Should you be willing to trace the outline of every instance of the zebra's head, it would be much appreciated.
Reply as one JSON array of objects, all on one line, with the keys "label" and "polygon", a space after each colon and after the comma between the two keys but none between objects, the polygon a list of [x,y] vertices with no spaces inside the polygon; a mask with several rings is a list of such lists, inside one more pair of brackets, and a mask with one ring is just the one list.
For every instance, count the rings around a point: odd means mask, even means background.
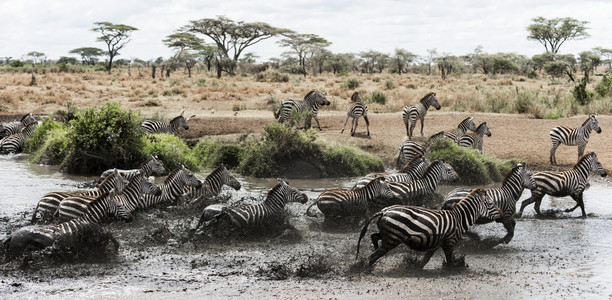
[{"label": "zebra's head", "polygon": [[362,102],[362,100],[358,92],[357,91],[353,93],[351,97],[351,101],[354,102]]},{"label": "zebra's head", "polygon": [[532,190],[533,190],[537,187],[534,179],[533,178],[531,173],[527,170],[525,162],[520,162],[522,163],[517,164],[516,168],[519,173],[520,179],[521,177],[521,182],[522,188],[526,188]]},{"label": "zebra's head", "polygon": [[370,185],[373,186],[377,193],[380,198],[387,200],[393,198],[393,194],[384,177],[385,176],[379,176],[370,181],[366,186]]},{"label": "zebra's head", "polygon": [[447,161],[442,159],[437,162],[440,164],[441,174],[441,179],[449,181],[454,180],[459,178],[458,174],[457,173],[453,168]]},{"label": "zebra's head", "polygon": [[460,123],[459,127],[465,126],[464,127],[467,129],[473,132],[476,132],[477,128],[473,120],[475,118],[471,117],[467,117]]},{"label": "zebra's head", "polygon": [[290,202],[298,202],[302,204],[306,203],[308,201],[308,197],[306,194],[291,186],[285,181],[281,178],[277,178],[278,184],[273,190],[277,190],[281,195],[282,193],[285,203]]},{"label": "zebra's head", "polygon": [[597,132],[597,133],[601,133],[602,131],[600,127],[597,119],[597,115],[590,115],[589,120],[591,128]]},{"label": "zebra's head", "polygon": [[316,90],[312,90],[306,95],[304,99],[310,102],[319,106],[330,105],[330,101],[326,98],[325,94]]},{"label": "zebra's head", "polygon": [[241,188],[241,184],[235,177],[225,166],[226,165],[222,165],[223,171],[222,180],[225,185],[227,185],[236,190],[240,190]]},{"label": "zebra's head", "polygon": [[107,192],[114,189],[116,193],[120,193],[130,182],[115,168],[112,173],[103,180],[98,186],[99,191]]},{"label": "zebra's head", "polygon": [[157,158],[159,157],[151,155],[149,161],[146,163],[150,166],[152,174],[162,175],[166,173],[166,170],[164,166],[162,161]]},{"label": "zebra's head", "polygon": [[603,176],[601,177],[605,177],[607,176],[607,172],[604,168],[600,161],[599,161],[597,156],[595,152],[591,152],[591,153],[584,155],[589,157],[591,162],[590,167],[590,171],[594,172],[599,175]]},{"label": "zebra's head", "polygon": [[432,106],[439,110],[441,107],[437,98],[435,92],[429,92],[421,101],[421,102],[425,101],[429,103]]},{"label": "zebra's head", "polygon": [[485,189],[478,188],[473,191],[466,197],[474,197],[482,205],[479,205],[479,212],[480,216],[477,218],[482,218],[488,220],[495,220],[501,218],[503,213],[495,204],[492,198],[487,197],[487,193]]},{"label": "zebra's head", "polygon": [[487,122],[482,122],[478,127],[476,130],[476,132],[481,134],[486,135],[490,137],[491,135],[490,129],[486,123]]},{"label": "zebra's head", "polygon": [[131,180],[136,182],[133,184],[138,184],[138,186],[140,194],[151,194],[156,196],[160,196],[162,192],[159,186],[155,185],[152,181],[145,177],[144,174],[141,174],[140,171],[136,171],[136,172],[135,176]]},{"label": "zebra's head", "polygon": [[109,200],[108,203],[108,208],[106,211],[108,216],[113,218],[123,220],[126,222],[130,222],[133,220],[133,216],[131,214],[120,202],[115,199],[117,194],[113,189],[107,194],[101,197],[105,197]]},{"label": "zebra's head", "polygon": [[188,169],[183,165],[181,164],[180,170],[181,174],[178,174],[178,175],[184,186],[189,186],[197,188],[201,188],[202,186],[202,182]]}]

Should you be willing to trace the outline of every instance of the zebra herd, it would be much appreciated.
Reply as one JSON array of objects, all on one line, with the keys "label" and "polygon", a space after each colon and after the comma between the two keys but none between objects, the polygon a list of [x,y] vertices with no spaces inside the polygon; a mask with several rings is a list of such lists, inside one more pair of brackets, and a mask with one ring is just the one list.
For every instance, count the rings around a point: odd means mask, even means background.
[{"label": "zebra herd", "polygon": [[[580,128],[555,127],[550,133],[553,146],[550,151],[550,164],[556,164],[555,151],[560,144],[578,145],[579,160],[571,170],[528,172],[526,162],[519,163],[507,173],[500,188],[458,188],[450,192],[439,207],[424,207],[422,199],[434,195],[440,182],[457,180],[458,174],[449,163],[442,159],[430,160],[426,158],[434,142],[440,139],[448,139],[460,146],[476,149],[482,152],[484,135],[492,136],[486,121],[476,126],[473,117],[466,117],[454,128],[439,132],[423,142],[412,141],[416,120],[420,118],[422,137],[424,116],[430,106],[441,109],[435,93],[429,93],[413,106],[406,106],[402,112],[408,139],[399,147],[398,162],[406,162],[398,172],[371,173],[359,178],[352,189],[326,189],[306,208],[306,217],[315,218],[314,205],[324,215],[324,222],[343,222],[348,218],[356,217],[364,222],[357,239],[356,251],[359,256],[361,241],[375,219],[378,231],[370,236],[375,251],[369,256],[368,265],[372,265],[392,249],[403,243],[411,249],[427,252],[419,265],[424,267],[438,248],[443,248],[447,266],[462,265],[453,256],[454,247],[472,225],[497,221],[503,225],[507,233],[497,242],[508,244],[515,235],[516,218],[520,218],[526,206],[533,204],[536,215],[541,215],[540,206],[544,194],[558,197],[571,196],[577,204],[566,212],[581,208],[582,217],[586,217],[583,195],[591,171],[606,177],[607,173],[594,152],[583,154],[591,131],[601,132],[596,116],[589,116]],[[110,232],[99,223],[108,217],[131,222],[137,212],[155,205],[191,203],[218,195],[224,185],[239,191],[242,183],[224,166],[217,167],[203,181],[182,165],[169,173],[161,185],[152,184],[149,175],[163,176],[167,171],[157,157],[151,156],[140,168],[129,170],[110,169],[100,175],[97,189],[82,193],[70,192],[53,192],[45,194],[39,201],[32,214],[32,225],[14,231],[1,245],[7,261],[25,252],[50,247],[57,251],[68,248],[73,253],[80,249],[104,248],[111,241],[116,251],[119,245]],[[208,228],[243,230],[259,226],[266,220],[278,216],[289,202],[307,203],[309,199],[306,194],[280,178],[261,203],[233,205],[218,203],[204,207],[192,234]],[[280,122],[295,123],[295,113],[307,112],[317,123],[317,127],[321,130],[317,114],[319,108],[330,103],[324,93],[313,90],[305,96],[303,101],[283,100],[274,114]],[[368,109],[358,93],[353,93],[344,126],[352,116],[351,136],[355,134],[359,117],[364,117],[369,135]],[[152,133],[177,133],[179,127],[188,128],[183,112],[169,123],[144,121],[141,128]],[[20,132],[14,133],[14,128],[0,143],[3,153],[9,146],[9,137],[22,138],[30,134],[36,121],[28,120],[31,114],[22,118]],[[531,197],[523,201],[517,213],[517,203],[526,188],[531,191]],[[2,125],[0,133],[9,132],[10,125]],[[305,127],[311,126],[309,116]]]}]

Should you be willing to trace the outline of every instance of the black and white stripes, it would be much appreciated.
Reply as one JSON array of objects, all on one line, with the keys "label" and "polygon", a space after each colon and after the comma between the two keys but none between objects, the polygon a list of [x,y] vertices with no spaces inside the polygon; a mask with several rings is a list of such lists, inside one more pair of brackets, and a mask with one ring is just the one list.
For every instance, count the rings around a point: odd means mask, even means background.
[{"label": "black and white stripes", "polygon": [[421,128],[421,136],[423,136],[423,130],[424,118],[430,106],[434,106],[438,110],[440,109],[440,105],[434,93],[430,92],[420,100],[420,102],[414,105],[409,106],[405,106],[402,116],[406,129],[408,138],[412,140],[413,131],[416,125],[416,120],[420,118]]},{"label": "black and white stripes", "polygon": [[282,101],[274,115],[275,117],[280,123],[289,122],[289,126],[294,124],[295,120],[293,120],[292,111],[299,114],[302,113],[311,113],[312,116],[307,116],[306,124],[308,129],[310,126],[310,120],[313,116],[317,123],[318,130],[321,130],[320,124],[318,118],[318,109],[324,105],[330,105],[330,101],[326,98],[324,94],[315,90],[311,90],[304,98],[304,100],[300,101],[288,99]]},{"label": "black and white stripes", "polygon": [[181,114],[173,119],[169,123],[158,121],[146,120],[140,125],[146,132],[154,134],[158,133],[162,133],[177,134],[180,127],[184,128],[186,130],[190,129],[186,122],[192,118],[196,116],[193,115],[186,119],[183,115],[184,110],[182,110]]},{"label": "black and white stripes", "polygon": [[354,135],[358,125],[358,121],[360,117],[363,117],[366,123],[367,129],[367,135],[370,136],[369,127],[369,120],[367,114],[368,108],[366,104],[362,102],[358,92],[354,92],[351,98],[351,102],[347,110],[347,114],[343,128],[341,132],[342,134],[344,131],[349,118],[352,117],[351,132],[351,136]]},{"label": "black and white stripes", "polygon": [[588,143],[591,131],[594,130],[598,133],[602,131],[597,120],[597,116],[591,114],[588,119],[578,128],[570,128],[563,126],[555,127],[549,132],[552,143],[552,147],[550,151],[550,163],[554,165],[557,163],[555,154],[556,150],[561,143],[569,146],[578,146],[578,160],[582,157],[587,143]]},{"label": "black and white stripes", "polygon": [[0,140],[0,154],[17,153],[21,151],[24,144],[25,140],[29,138],[32,133],[38,126],[38,122],[35,121],[30,123],[21,129],[21,131],[15,134],[5,137]]}]

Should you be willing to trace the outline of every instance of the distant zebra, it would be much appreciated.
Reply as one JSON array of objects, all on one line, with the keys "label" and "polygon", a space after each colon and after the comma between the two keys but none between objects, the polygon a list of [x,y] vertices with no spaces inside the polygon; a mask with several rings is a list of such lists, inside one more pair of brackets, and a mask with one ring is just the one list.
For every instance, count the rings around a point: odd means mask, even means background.
[{"label": "distant zebra", "polygon": [[252,204],[224,207],[221,212],[213,217],[212,220],[207,219],[208,214],[205,208],[196,227],[196,230],[202,226],[209,226],[220,221],[235,229],[258,226],[268,219],[278,215],[283,210],[285,205],[289,202],[298,202],[304,204],[309,200],[306,194],[291,186],[286,182],[279,178],[276,186],[269,190],[264,201],[259,204]]},{"label": "distant zebra", "polygon": [[6,254],[7,261],[25,252],[39,250],[51,247],[65,255],[72,255],[79,254],[88,256],[93,255],[97,255],[104,250],[109,241],[113,241],[115,248],[115,252],[120,244],[113,238],[111,234],[99,225],[103,218],[108,217],[119,218],[130,222],[132,218],[129,212],[119,205],[112,199],[116,193],[113,191],[101,195],[94,201],[90,202],[85,214],[79,218],[62,223],[53,225],[32,225],[21,228],[14,232],[7,238],[3,244]]},{"label": "distant zebra", "polygon": [[453,180],[459,177],[451,165],[443,159],[438,159],[433,161],[424,173],[422,179],[406,182],[387,182],[392,191],[394,198],[400,200],[401,203],[408,204],[414,204],[416,200],[418,200],[425,196],[432,195],[435,191],[441,180]]},{"label": "distant zebra", "polygon": [[[128,185],[123,188],[121,192],[115,195],[112,200],[115,201],[130,213],[134,212],[141,204],[140,203],[143,195],[149,194],[158,196],[161,195],[161,190],[154,184],[148,181],[147,178],[137,173],[130,181]],[[86,211],[89,206],[90,202],[95,201],[97,197],[83,196],[71,196],[61,201],[57,211],[60,220],[65,221],[81,217]]]},{"label": "distant zebra", "polygon": [[367,129],[367,135],[370,136],[369,127],[369,120],[367,114],[368,108],[366,104],[362,102],[358,92],[354,92],[351,98],[351,102],[347,110],[347,114],[343,129],[342,129],[341,133],[343,133],[347,124],[349,117],[353,117],[351,128],[351,136],[354,135],[358,125],[359,118],[363,116],[366,123]]},{"label": "distant zebra", "polygon": [[71,192],[50,192],[42,196],[34,210],[31,221],[31,224],[37,223],[36,222],[38,212],[40,215],[40,221],[46,223],[50,221],[56,213],[61,201],[68,197],[77,196],[89,196],[96,197],[114,190],[118,193],[130,182],[118,173],[120,172],[113,172],[113,174],[109,175],[103,182],[99,184],[97,189],[86,192],[79,193]]},{"label": "distant zebra", "polygon": [[[388,207],[377,213],[363,226],[359,237],[357,247],[357,258],[359,254],[360,242],[367,231],[369,223],[378,217],[377,225],[379,232],[372,234],[371,239],[376,251],[370,255],[368,265],[372,265],[389,251],[402,243],[414,250],[426,252],[425,256],[419,264],[421,268],[426,265],[436,250],[441,247],[445,253],[446,265],[451,267],[460,265],[463,261],[455,262],[453,255],[454,246],[462,236],[478,218],[493,220],[500,217],[500,210],[486,196],[487,192],[482,189],[476,189],[462,200],[455,204],[451,210],[438,210],[421,207],[396,205]],[[382,239],[382,245],[377,244]]]},{"label": "distant zebra", "polygon": [[241,184],[227,168],[223,164],[214,170],[201,182],[202,184],[201,188],[196,188],[189,186],[185,186],[183,189],[183,195],[184,199],[191,202],[203,198],[208,198],[216,196],[219,194],[223,186],[226,185],[236,190],[240,190]]},{"label": "distant zebra", "polygon": [[0,124],[0,138],[9,136],[15,134],[19,133],[25,126],[33,122],[37,122],[36,118],[31,114],[33,113],[30,113],[23,116],[22,116],[21,120],[17,122],[13,122],[5,124]]},{"label": "distant zebra", "polygon": [[[516,209],[516,205],[525,188],[530,189],[535,189],[536,185],[533,178],[526,169],[526,164],[524,162],[518,164],[507,174],[502,183],[501,188],[495,188],[487,189],[487,197],[493,200],[496,206],[500,208],[502,212],[501,218],[495,221],[501,222],[507,231],[507,234],[498,243],[509,243],[512,239],[514,235],[514,230],[516,223],[514,216]],[[465,188],[457,188],[450,192],[444,199],[443,209],[451,209],[452,205],[467,196],[473,189]],[[476,224],[485,224],[491,222],[490,220],[477,219]]]},{"label": "distant zebra", "polygon": [[461,136],[465,134],[466,134],[467,130],[469,130],[474,132],[478,129],[473,121],[473,117],[466,117],[455,129],[447,130],[444,131],[444,136],[450,139],[454,142],[456,143]]},{"label": "distant zebra", "polygon": [[23,145],[27,139],[31,136],[32,132],[36,129],[38,125],[37,121],[30,123],[23,128],[20,132],[6,137],[0,140],[0,154],[19,153],[22,149]]},{"label": "distant zebra", "polygon": [[[138,172],[143,176],[148,177],[154,174],[161,175],[165,173],[166,171],[161,160],[156,156],[151,155],[149,159],[137,169],[124,170],[118,169],[119,173],[123,176],[128,180],[132,179]],[[115,169],[108,169],[102,173],[98,181],[100,183],[108,176],[113,173]]]},{"label": "distant zebra", "polygon": [[474,149],[478,149],[482,154],[483,140],[483,136],[486,135],[490,137],[491,133],[488,126],[487,126],[486,122],[482,122],[477,128],[475,132],[471,133],[464,134],[458,138],[457,143],[459,146],[466,147]]},{"label": "distant zebra", "polygon": [[534,208],[538,216],[541,215],[540,208],[541,201],[545,194],[555,197],[559,197],[570,196],[576,201],[576,205],[570,209],[566,209],[565,212],[571,212],[580,206],[582,213],[582,218],[586,217],[583,198],[583,193],[588,183],[589,174],[591,171],[597,173],[603,177],[607,176],[607,171],[605,170],[594,152],[591,152],[582,156],[579,161],[575,164],[571,170],[561,172],[551,171],[536,172],[533,176],[537,187],[533,190],[530,198],[522,202],[517,217],[521,217],[524,209],[528,205],[535,202]]},{"label": "distant zebra", "polygon": [[363,187],[350,190],[342,190],[336,189],[326,190],[322,192],[314,203],[308,207],[306,212],[308,216],[313,217],[317,216],[310,213],[310,208],[315,204],[327,219],[350,216],[363,216],[366,220],[376,208],[373,207],[374,199],[381,199],[378,201],[387,201],[392,198],[392,193],[384,178],[379,177],[372,180]]},{"label": "distant zebra", "polygon": [[562,126],[555,127],[549,132],[552,142],[552,147],[550,151],[550,164],[557,164],[555,152],[557,148],[561,143],[569,146],[578,146],[578,159],[582,158],[586,145],[588,142],[591,131],[594,130],[598,133],[601,133],[602,131],[597,120],[597,116],[591,114],[583,123],[581,127],[577,128],[570,128]]},{"label": "distant zebra", "polygon": [[414,105],[409,106],[405,106],[402,114],[407,133],[409,140],[411,140],[413,131],[416,125],[416,120],[420,118],[421,128],[421,136],[423,136],[423,130],[424,118],[430,106],[434,106],[438,111],[441,107],[434,93],[430,92],[420,100],[420,102]]},{"label": "distant zebra", "polygon": [[146,132],[154,134],[161,133],[177,134],[180,126],[186,130],[190,129],[186,122],[192,118],[196,116],[194,114],[186,119],[183,115],[185,110],[183,109],[180,115],[171,120],[169,123],[159,121],[147,120],[144,121],[141,126]]},{"label": "distant zebra", "polygon": [[395,173],[370,173],[358,180],[353,188],[357,188],[365,186],[369,182],[373,179],[377,177],[384,177],[386,182],[403,182],[416,180],[421,179],[425,171],[431,163],[428,159],[419,154],[417,154],[414,158],[405,164],[399,172]]},{"label": "distant zebra", "polygon": [[431,136],[426,142],[405,141],[399,148],[398,158],[397,156],[396,162],[398,166],[405,162],[409,161],[418,155],[424,156],[428,153],[431,146],[437,141],[444,138],[444,131],[441,131]]},{"label": "distant zebra", "polygon": [[[307,112],[311,113],[317,123],[318,130],[322,130],[318,119],[318,108],[324,105],[330,105],[330,101],[326,98],[324,94],[315,90],[312,90],[305,96],[303,101],[299,101],[288,99],[282,101],[274,115],[278,122],[283,123],[288,121],[291,126],[295,120],[293,121],[292,110],[298,113],[302,113]],[[305,127],[310,128],[310,115],[306,120],[307,126]]]},{"label": "distant zebra", "polygon": [[186,186],[197,188],[202,188],[202,182],[188,169],[183,164],[181,166],[172,171],[166,178],[161,186],[161,195],[157,195],[145,194],[139,202],[138,209],[143,209],[162,203],[174,203],[181,197]]}]

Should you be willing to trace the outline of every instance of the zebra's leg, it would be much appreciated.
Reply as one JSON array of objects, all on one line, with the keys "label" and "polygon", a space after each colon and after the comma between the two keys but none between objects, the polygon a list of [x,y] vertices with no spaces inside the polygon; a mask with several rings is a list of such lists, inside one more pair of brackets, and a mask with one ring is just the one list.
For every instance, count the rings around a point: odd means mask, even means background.
[{"label": "zebra's leg", "polygon": [[347,114],[347,117],[346,117],[344,125],[342,130],[341,133],[343,133],[345,129],[347,123],[350,116]]},{"label": "zebra's leg", "polygon": [[369,259],[369,263],[368,263],[370,266],[374,264],[377,260],[383,256],[389,251],[396,247],[398,244],[399,246],[399,241],[395,240],[392,240],[383,236],[382,241],[382,245],[376,249],[374,253],[372,253]]},{"label": "zebra's leg", "polygon": [[584,206],[584,202],[583,200],[582,193],[578,193],[580,194],[572,194],[571,197],[575,200],[577,204],[572,208],[570,209],[566,209],[565,212],[570,212],[574,211],[577,207],[580,207],[582,212],[582,217],[585,218],[586,218],[586,214]]},{"label": "zebra's leg", "polygon": [[418,263],[420,268],[423,269],[425,266],[430,260],[433,255],[437,249],[438,248],[434,249],[433,249],[426,252],[425,255],[422,260]]},{"label": "zebra's leg", "polygon": [[535,202],[537,200],[534,200],[534,196],[532,193],[532,196],[528,199],[522,201],[521,206],[519,210],[520,211],[515,214],[515,217],[519,218],[522,217],[522,214],[525,207]]},{"label": "zebra's leg", "polygon": [[583,156],[586,145],[586,143],[584,144],[578,145],[578,160]]},{"label": "zebra's leg", "polygon": [[404,118],[404,122],[406,129],[406,133],[409,138],[410,139],[411,139],[410,132],[410,121],[408,119]]},{"label": "zebra's leg", "polygon": [[458,267],[465,266],[465,262],[463,258],[460,258],[457,262],[453,256],[453,253],[455,242],[451,240],[443,242],[441,246],[445,254],[446,262],[446,266],[449,267]]},{"label": "zebra's leg", "polygon": [[379,243],[378,243],[381,239],[380,233],[376,232],[378,233],[375,233],[371,234],[371,239],[375,250],[379,248]]},{"label": "zebra's leg", "polygon": [[369,121],[367,115],[364,115],[364,119],[366,123],[367,129],[367,135],[370,136],[369,127]]},{"label": "zebra's leg", "polygon": [[313,114],[315,115],[313,116],[317,124],[318,129],[321,131],[323,130],[321,129],[317,114]]},{"label": "zebra's leg", "polygon": [[507,231],[507,234],[498,242],[508,244],[512,239],[514,235],[514,231],[516,223],[516,222],[512,216],[508,216],[504,215],[502,218],[502,223]]},{"label": "zebra's leg", "polygon": [[414,120],[410,120],[410,127],[409,138],[410,140],[413,134],[413,131],[416,126],[416,119],[412,119]]},{"label": "zebra's leg", "polygon": [[[422,138],[424,135],[423,131],[424,123],[424,115],[423,118],[420,119],[421,129],[420,127],[420,131]],[[415,122],[416,124],[416,119]]]},{"label": "zebra's leg", "polygon": [[352,135],[353,137],[355,133],[358,125],[358,119],[360,118],[356,117],[353,120],[354,127],[354,129],[352,125],[351,137]]},{"label": "zebra's leg", "polygon": [[550,151],[550,163],[553,165],[557,164],[556,160],[556,156],[555,154],[556,150],[560,143],[553,141],[553,145]]}]

